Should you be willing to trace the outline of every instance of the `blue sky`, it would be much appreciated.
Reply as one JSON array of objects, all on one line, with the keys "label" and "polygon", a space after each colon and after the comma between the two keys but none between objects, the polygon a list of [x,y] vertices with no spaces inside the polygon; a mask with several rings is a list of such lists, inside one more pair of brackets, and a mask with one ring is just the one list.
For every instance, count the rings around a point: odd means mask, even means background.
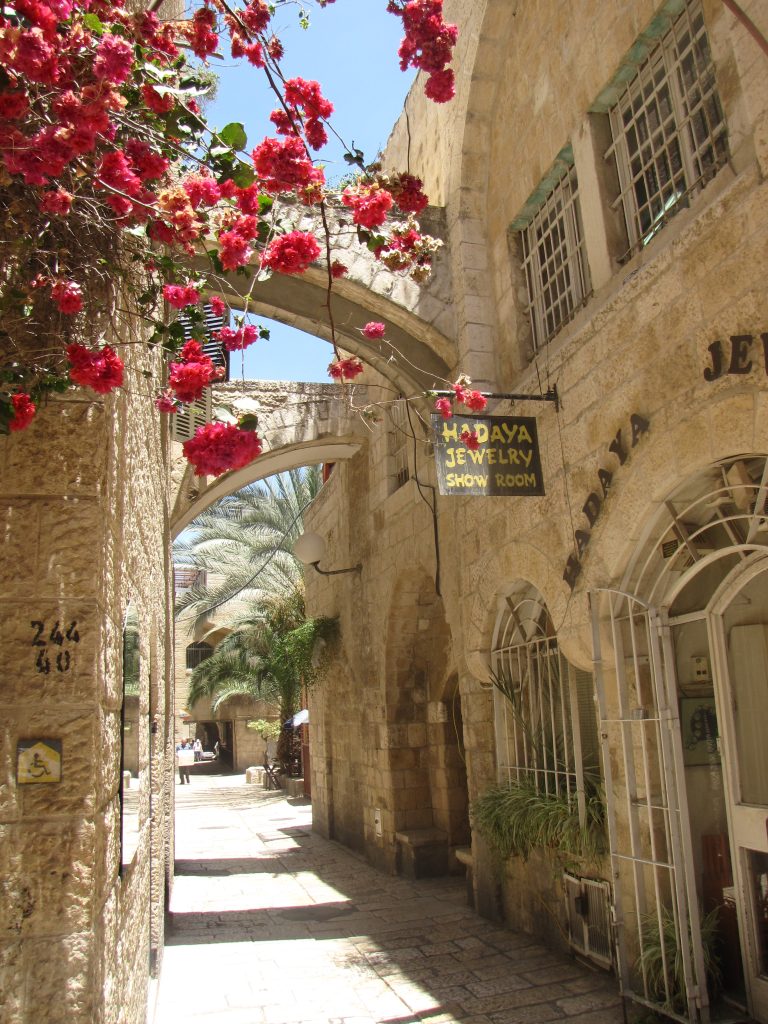
[{"label": "blue sky", "polygon": [[[333,125],[346,143],[362,149],[368,162],[382,149],[401,110],[414,74],[400,72],[397,51],[402,34],[402,22],[386,11],[386,0],[338,0],[325,9],[311,9],[311,27],[305,31],[298,27],[299,4],[290,4],[278,10],[273,24],[286,49],[282,69],[287,78],[298,76],[319,81],[324,95],[334,104]],[[252,345],[245,354],[245,377],[273,380],[328,381],[326,369],[332,354],[329,344],[296,330],[273,322],[267,323],[272,338]],[[266,136],[275,134],[267,116],[276,104],[262,73],[249,66],[234,66],[231,61],[213,63],[219,75],[218,94],[207,111],[210,123],[218,127],[234,120],[245,124],[249,150]],[[332,182],[347,172],[342,146],[333,137],[317,158],[326,163],[326,175]],[[232,377],[241,376],[240,359],[235,355],[232,362]]]}]

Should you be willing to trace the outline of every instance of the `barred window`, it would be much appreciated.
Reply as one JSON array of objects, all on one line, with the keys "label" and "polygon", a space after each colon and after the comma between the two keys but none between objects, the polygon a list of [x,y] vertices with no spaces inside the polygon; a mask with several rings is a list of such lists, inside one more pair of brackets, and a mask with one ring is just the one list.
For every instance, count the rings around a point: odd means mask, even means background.
[{"label": "barred window", "polygon": [[204,641],[189,644],[186,649],[186,665],[187,669],[194,669],[213,654],[213,647]]},{"label": "barred window", "polygon": [[174,587],[177,592],[183,590],[190,589],[196,586],[201,587],[205,587],[207,582],[207,574],[205,570],[189,568],[174,567]]},{"label": "barred window", "polygon": [[544,202],[521,233],[523,268],[529,301],[528,310],[532,331],[535,352],[555,335],[585,301],[591,289],[587,257],[584,243],[576,171],[571,165],[557,182]]},{"label": "barred window", "polygon": [[407,414],[406,403],[404,399],[398,399],[390,405],[390,420],[389,443],[393,482],[392,491],[396,490],[405,484],[410,478],[408,458],[408,445],[410,438],[411,430]]},{"label": "barred window", "polygon": [[498,781],[506,784],[533,785],[538,792],[573,800],[583,819],[585,784],[587,792],[599,784],[598,736],[591,675],[571,667],[560,652],[552,621],[542,597],[532,585],[521,582],[504,600],[497,619],[492,655]]},{"label": "barred window", "polygon": [[691,194],[703,188],[728,158],[727,132],[723,112],[717,92],[713,65],[704,23],[700,0],[690,0],[667,32],[650,52],[609,113],[613,142],[606,156],[616,160],[620,191],[617,203],[623,206],[630,245],[630,254],[648,243],[672,215],[687,205]]}]

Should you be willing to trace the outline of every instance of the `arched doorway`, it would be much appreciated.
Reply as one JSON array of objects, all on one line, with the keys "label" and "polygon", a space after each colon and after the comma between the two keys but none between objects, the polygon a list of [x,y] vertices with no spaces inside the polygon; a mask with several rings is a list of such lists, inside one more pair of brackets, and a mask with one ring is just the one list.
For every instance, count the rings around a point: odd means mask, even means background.
[{"label": "arched doorway", "polygon": [[453,851],[469,843],[468,797],[463,748],[463,730],[457,673],[452,669],[452,643],[441,599],[435,594],[433,579],[415,574],[400,581],[391,605],[387,637],[386,750],[390,781],[390,816],[396,847],[396,869],[403,874],[423,877],[461,870]]},{"label": "arched doorway", "polygon": [[624,993],[682,1020],[709,1021],[711,997],[720,998],[768,1023],[768,758],[762,733],[768,717],[768,462],[764,456],[740,456],[720,461],[677,487],[648,526],[621,584],[592,594],[595,651],[618,930],[618,960]]}]

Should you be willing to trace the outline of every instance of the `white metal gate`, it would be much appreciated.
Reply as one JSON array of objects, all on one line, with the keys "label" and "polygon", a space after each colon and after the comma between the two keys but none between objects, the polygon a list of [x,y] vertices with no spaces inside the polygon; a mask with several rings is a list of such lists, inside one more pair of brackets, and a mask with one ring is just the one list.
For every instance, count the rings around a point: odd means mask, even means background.
[{"label": "white metal gate", "polygon": [[[680,1021],[708,1024],[709,1008],[694,877],[673,653],[669,628],[662,613],[637,597],[618,590],[602,590],[590,594],[595,665],[615,907],[618,974],[623,995]],[[607,605],[608,617],[601,618],[603,600]]]}]

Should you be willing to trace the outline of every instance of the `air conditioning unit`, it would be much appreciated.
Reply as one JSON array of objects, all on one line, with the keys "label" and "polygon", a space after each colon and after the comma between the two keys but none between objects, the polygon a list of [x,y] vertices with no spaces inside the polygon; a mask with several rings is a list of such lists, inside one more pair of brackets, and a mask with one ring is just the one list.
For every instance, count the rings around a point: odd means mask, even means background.
[{"label": "air conditioning unit", "polygon": [[575,952],[604,968],[611,969],[613,965],[613,935],[610,884],[605,880],[581,878],[566,871],[563,875],[570,946]]}]

